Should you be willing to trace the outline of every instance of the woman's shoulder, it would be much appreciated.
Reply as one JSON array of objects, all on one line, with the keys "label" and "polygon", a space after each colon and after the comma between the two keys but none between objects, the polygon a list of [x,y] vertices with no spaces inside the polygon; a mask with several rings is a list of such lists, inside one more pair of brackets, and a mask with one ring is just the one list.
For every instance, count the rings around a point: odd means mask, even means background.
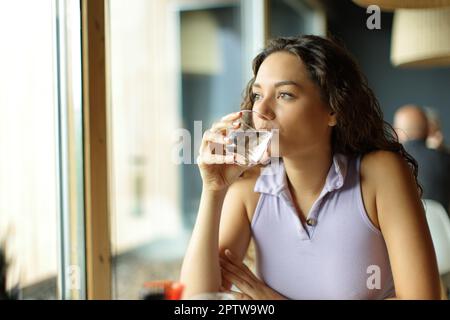
[{"label": "woman's shoulder", "polygon": [[361,156],[361,172],[371,176],[380,178],[393,173],[397,175],[404,171],[403,169],[408,168],[408,164],[401,154],[397,152],[384,150],[375,150]]},{"label": "woman's shoulder", "polygon": [[379,229],[379,214],[377,208],[377,195],[380,189],[384,186],[389,183],[391,179],[398,179],[399,171],[404,171],[403,168],[407,165],[406,162],[400,154],[395,152],[383,150],[377,150],[361,155],[360,174],[361,189],[364,205],[369,218],[374,225]]},{"label": "woman's shoulder", "polygon": [[404,157],[398,152],[382,150],[377,150],[368,153],[361,156],[360,174],[374,190],[377,189],[383,188],[394,179],[403,181],[411,179],[412,171],[410,166]]}]

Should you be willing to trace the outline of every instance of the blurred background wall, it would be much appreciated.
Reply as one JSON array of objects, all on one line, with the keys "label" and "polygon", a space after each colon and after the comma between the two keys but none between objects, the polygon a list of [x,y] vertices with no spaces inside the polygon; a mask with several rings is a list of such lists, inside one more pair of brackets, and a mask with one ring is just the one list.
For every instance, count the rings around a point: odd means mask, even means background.
[{"label": "blurred background wall", "polygon": [[323,2],[327,9],[328,30],[333,35],[342,40],[355,57],[369,81],[369,85],[374,91],[380,102],[386,120],[392,123],[395,110],[402,105],[410,103],[434,107],[441,115],[442,126],[446,141],[450,141],[450,67],[424,68],[397,68],[392,65],[390,59],[391,37],[392,32],[393,12],[381,12],[381,30],[370,30],[364,27],[368,16],[365,8],[360,7],[349,1],[337,1],[327,0]]}]

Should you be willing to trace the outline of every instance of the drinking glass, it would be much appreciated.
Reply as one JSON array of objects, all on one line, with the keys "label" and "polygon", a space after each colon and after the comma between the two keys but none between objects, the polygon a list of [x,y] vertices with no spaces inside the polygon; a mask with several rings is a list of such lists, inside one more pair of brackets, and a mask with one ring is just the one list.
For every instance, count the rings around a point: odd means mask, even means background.
[{"label": "drinking glass", "polygon": [[264,159],[265,152],[269,149],[271,141],[273,137],[275,127],[273,121],[269,118],[261,113],[253,110],[242,110],[242,116],[236,121],[240,123],[238,129],[233,129],[233,127],[228,128],[227,132],[227,136],[232,142],[226,145],[226,154],[234,153],[238,154],[242,160],[236,163],[243,166],[252,166],[260,163]]}]

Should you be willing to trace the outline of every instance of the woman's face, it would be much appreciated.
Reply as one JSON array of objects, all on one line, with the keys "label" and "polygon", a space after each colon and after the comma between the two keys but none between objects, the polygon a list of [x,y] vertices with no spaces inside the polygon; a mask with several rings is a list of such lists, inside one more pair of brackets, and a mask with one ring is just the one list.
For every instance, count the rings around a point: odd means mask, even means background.
[{"label": "woman's face", "polygon": [[[271,54],[262,63],[257,74],[253,87],[254,104],[253,110],[258,111],[274,120],[274,126],[279,128],[279,156],[292,156],[304,154],[319,148],[329,147],[331,142],[331,131],[336,122],[335,116],[321,98],[319,89],[309,78],[303,62],[293,54],[284,51]],[[272,146],[272,156],[276,149]]]}]

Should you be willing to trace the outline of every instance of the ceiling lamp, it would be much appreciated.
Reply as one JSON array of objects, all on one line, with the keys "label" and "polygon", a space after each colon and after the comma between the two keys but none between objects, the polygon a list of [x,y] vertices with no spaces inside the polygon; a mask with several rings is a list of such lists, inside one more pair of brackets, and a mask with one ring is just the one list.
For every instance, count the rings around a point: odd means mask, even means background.
[{"label": "ceiling lamp", "polygon": [[427,67],[450,66],[450,7],[445,8],[429,9],[401,9],[395,11],[392,31],[391,54],[391,61],[395,66],[406,67]]}]

